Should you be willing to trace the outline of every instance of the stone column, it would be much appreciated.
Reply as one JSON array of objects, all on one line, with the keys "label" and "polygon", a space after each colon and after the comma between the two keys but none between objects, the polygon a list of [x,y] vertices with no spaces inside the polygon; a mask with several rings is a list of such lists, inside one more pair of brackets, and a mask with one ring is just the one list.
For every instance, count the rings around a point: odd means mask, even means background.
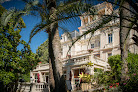
[{"label": "stone column", "polygon": [[[30,69],[30,82],[34,83],[35,81],[34,82],[35,78],[35,74],[34,76],[33,73]],[[32,78],[34,80],[31,80],[31,76]]]},{"label": "stone column", "polygon": [[91,53],[90,60],[92,64],[93,62],[93,66],[92,66],[88,69],[90,69],[90,75],[94,75],[94,65],[95,61],[94,56],[92,51]]},{"label": "stone column", "polygon": [[[71,59],[69,57],[68,61],[67,66],[66,79],[67,86],[68,90],[72,89],[73,88],[72,85],[72,81],[73,79],[69,77],[72,77],[73,76],[72,72],[70,62],[71,64]],[[72,76],[70,76],[70,72],[71,74]],[[70,81],[70,79],[71,79],[71,80]]]},{"label": "stone column", "polygon": [[74,76],[74,72],[71,68],[72,77],[72,81],[71,82],[72,86],[72,90],[74,90],[75,86],[75,81]]}]

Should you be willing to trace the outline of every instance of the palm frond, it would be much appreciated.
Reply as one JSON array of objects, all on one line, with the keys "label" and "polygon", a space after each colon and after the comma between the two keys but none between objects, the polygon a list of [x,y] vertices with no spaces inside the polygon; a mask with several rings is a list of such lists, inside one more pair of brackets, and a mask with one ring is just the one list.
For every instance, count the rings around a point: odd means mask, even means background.
[{"label": "palm frond", "polygon": [[7,24],[13,16],[14,13],[18,11],[15,9],[11,9],[7,11],[4,11],[1,17],[1,24],[5,26],[7,25]]},{"label": "palm frond", "polygon": [[30,10],[31,8],[32,7],[38,5],[39,1],[37,0],[35,0],[30,2],[24,1],[27,2],[25,6],[24,10]]},{"label": "palm frond", "polygon": [[4,12],[1,17],[1,24],[5,26],[6,26],[8,22],[9,22],[12,18],[14,22],[15,20],[14,24],[15,22],[15,28],[17,24],[17,21],[18,23],[22,15],[23,16],[27,14],[29,14],[31,7],[37,5],[38,4],[38,0],[35,1],[31,1],[33,2],[27,3],[27,4],[23,10],[19,10],[12,8],[14,9],[10,9]]},{"label": "palm frond", "polygon": [[133,0],[125,0],[130,4],[131,8],[132,6],[134,10],[138,13],[138,7],[135,1],[134,3]]},{"label": "palm frond", "polygon": [[49,25],[42,23],[38,24],[31,30],[30,39],[29,37],[29,42],[30,44],[31,40],[33,37],[35,35],[39,32],[45,29],[46,30],[49,26]]},{"label": "palm frond", "polygon": [[135,43],[133,44],[136,44],[138,47],[138,36],[134,34],[132,38],[133,39]]}]

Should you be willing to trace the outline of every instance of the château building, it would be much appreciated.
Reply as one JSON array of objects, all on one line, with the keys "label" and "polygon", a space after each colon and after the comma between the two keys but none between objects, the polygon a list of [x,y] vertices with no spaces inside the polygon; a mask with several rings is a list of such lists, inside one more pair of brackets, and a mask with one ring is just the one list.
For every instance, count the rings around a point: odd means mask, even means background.
[{"label": "ch\u00e2teau building", "polygon": [[[119,19],[115,19],[107,24],[112,25],[112,26],[113,27],[106,27],[96,30],[93,34],[92,32],[86,35],[85,35],[72,46],[70,50],[69,49],[72,43],[72,41],[76,40],[78,36],[79,36],[86,32],[91,28],[95,27],[101,20],[102,22],[102,17],[99,15],[91,16],[93,15],[85,15],[84,13],[84,15],[80,17],[81,23],[81,25],[78,29],[80,30],[78,31],[75,30],[69,33],[66,33],[62,34],[60,42],[61,42],[62,50],[62,58],[64,74],[66,78],[66,80],[70,80],[71,77],[72,90],[73,89],[74,89],[77,83],[80,81],[78,77],[81,72],[83,72],[88,73],[92,75],[97,71],[94,71],[98,68],[103,70],[104,71],[110,71],[110,67],[108,63],[107,63],[109,55],[110,56],[120,54],[120,46],[119,29],[117,26],[113,26],[114,25],[119,25]],[[30,76],[34,79],[33,83],[37,83],[38,78],[38,74],[40,79],[40,84],[43,83],[48,83],[49,69],[49,65],[47,64],[43,64],[39,63],[37,67],[32,71],[30,72]],[[118,15],[118,10],[113,11],[112,7],[113,6],[109,3],[104,2],[95,6],[98,10],[98,14],[110,15],[112,12],[112,10],[114,14]],[[133,30],[130,31],[129,40],[129,51],[133,53],[138,53],[138,48],[137,46],[132,43],[134,43],[132,39],[131,38],[133,34],[135,34],[137,33]],[[83,65],[85,65],[89,62],[93,63],[93,66],[91,67],[83,67]],[[72,40],[71,41],[69,36],[71,36]]]}]

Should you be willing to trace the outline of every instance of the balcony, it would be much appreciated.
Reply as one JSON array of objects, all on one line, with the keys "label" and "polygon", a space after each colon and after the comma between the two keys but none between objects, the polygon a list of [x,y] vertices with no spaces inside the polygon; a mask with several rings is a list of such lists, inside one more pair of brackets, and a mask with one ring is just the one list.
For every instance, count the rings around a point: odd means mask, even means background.
[{"label": "balcony", "polygon": [[21,92],[49,92],[49,85],[46,83],[29,83],[23,82],[25,83],[19,83],[18,87],[18,91]]},{"label": "balcony", "polygon": [[44,70],[48,70],[49,68],[49,64],[40,64],[38,65],[37,65],[35,69],[32,71],[37,71]]},{"label": "balcony", "polygon": [[87,63],[88,61],[89,63],[89,57],[85,57],[81,58],[80,57],[76,57],[76,58],[71,59],[65,63],[65,66],[72,65],[82,65]]},{"label": "balcony", "polygon": [[113,48],[113,44],[111,43],[107,44],[105,44],[105,49],[112,48]]}]

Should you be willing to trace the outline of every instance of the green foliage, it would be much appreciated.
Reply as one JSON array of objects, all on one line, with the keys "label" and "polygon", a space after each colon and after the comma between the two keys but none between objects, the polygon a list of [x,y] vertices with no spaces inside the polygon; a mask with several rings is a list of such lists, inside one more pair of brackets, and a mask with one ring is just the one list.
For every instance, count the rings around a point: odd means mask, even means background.
[{"label": "green foliage", "polygon": [[[8,89],[4,87],[14,88],[13,87],[13,85],[18,82],[20,76],[24,74],[28,74],[37,64],[38,63],[37,56],[33,53],[32,52],[29,45],[24,41],[19,39],[21,38],[21,37],[20,33],[22,28],[25,28],[25,24],[21,18],[20,21],[19,20],[16,28],[14,28],[14,21],[15,23],[14,19],[11,19],[6,26],[4,26],[0,24],[0,56],[0,86],[2,86],[0,90],[0,91],[3,90],[3,92],[5,91],[4,88],[6,89]],[[24,47],[21,51],[16,48],[20,45],[18,44],[22,44]],[[9,89],[8,92],[10,92]]]},{"label": "green foliage", "polygon": [[122,67],[121,63],[122,65],[121,57],[120,55],[110,56],[108,59],[108,63],[109,63],[111,67],[111,71],[101,73],[97,74],[97,76],[96,80],[98,80],[97,82],[100,86],[100,84],[104,84],[106,88],[110,92],[117,90],[123,90],[125,92],[136,92],[138,83],[138,61],[137,63],[138,59],[138,54],[134,54],[130,53],[129,52],[127,60],[128,64],[128,69],[129,73],[128,74],[129,78],[126,82],[125,80],[121,85],[121,65]]},{"label": "green foliage", "polygon": [[84,74],[82,71],[81,75],[80,73],[78,77],[82,80],[81,81],[84,83],[88,83],[92,81],[91,80],[93,77],[93,75],[88,74]]},{"label": "green foliage", "polygon": [[98,72],[97,73],[95,73],[94,77],[95,75],[95,79],[98,85],[105,84],[103,85],[110,86],[108,85],[120,82],[121,78],[120,79],[121,71],[121,63],[122,63],[120,55],[114,55],[116,56],[111,56],[108,58],[108,62],[111,68],[111,71],[108,71],[104,72],[100,69],[98,69],[94,70]]},{"label": "green foliage", "polygon": [[137,89],[138,83],[138,54],[129,53],[128,56],[127,60],[128,62],[129,77],[128,81],[125,81],[122,85],[123,92],[124,91],[130,92],[134,91],[132,92],[137,92],[138,88]]},{"label": "green foliage", "polygon": [[[31,71],[29,70],[32,69],[36,64],[36,56],[35,54],[31,52],[30,47],[26,42],[22,40],[21,42],[20,40],[21,36],[19,35],[21,34],[19,34],[21,30],[20,29],[16,29],[16,30],[12,27],[12,23],[11,23],[7,26],[9,27],[1,27],[0,30],[0,35],[1,33],[0,37],[1,41],[0,39],[0,66],[1,68],[0,77],[1,75],[0,80],[2,81],[6,84],[10,83],[10,81],[6,81],[11,79],[11,81],[16,78],[18,72],[19,73],[24,74]],[[22,51],[17,50],[17,47],[19,44],[23,44],[24,45],[24,49],[20,50]]]},{"label": "green foliage", "polygon": [[30,82],[30,72],[26,74],[22,74],[20,75],[20,79],[24,79],[25,82]]},{"label": "green foliage", "polygon": [[122,67],[121,69],[122,65],[121,67],[122,64],[121,57],[120,55],[114,55],[116,56],[112,56],[108,58],[108,62],[111,68],[111,71],[113,79],[117,81],[115,82],[119,82],[121,79],[120,80],[121,72]]},{"label": "green foliage", "polygon": [[4,7],[0,5],[0,17],[5,10],[5,8]]},{"label": "green foliage", "polygon": [[[82,71],[81,75],[80,73],[78,77],[81,79],[81,82],[86,83],[90,83],[92,79],[94,76],[87,73],[84,74]],[[87,62],[87,64],[82,66],[83,67],[92,67],[93,65],[94,64],[90,61],[91,62]]]},{"label": "green foliage", "polygon": [[127,59],[128,63],[129,74],[138,73],[138,54],[129,53],[128,57],[129,56]]},{"label": "green foliage", "polygon": [[93,66],[93,63],[91,61],[87,63],[88,68],[89,67]]},{"label": "green foliage", "polygon": [[49,57],[48,50],[48,38],[44,43],[40,45],[36,51],[37,54],[39,58],[39,62],[40,60],[44,65],[44,63],[48,63],[48,55]]},{"label": "green foliage", "polygon": [[94,68],[94,72],[102,73],[103,71],[103,69],[98,68]]}]

